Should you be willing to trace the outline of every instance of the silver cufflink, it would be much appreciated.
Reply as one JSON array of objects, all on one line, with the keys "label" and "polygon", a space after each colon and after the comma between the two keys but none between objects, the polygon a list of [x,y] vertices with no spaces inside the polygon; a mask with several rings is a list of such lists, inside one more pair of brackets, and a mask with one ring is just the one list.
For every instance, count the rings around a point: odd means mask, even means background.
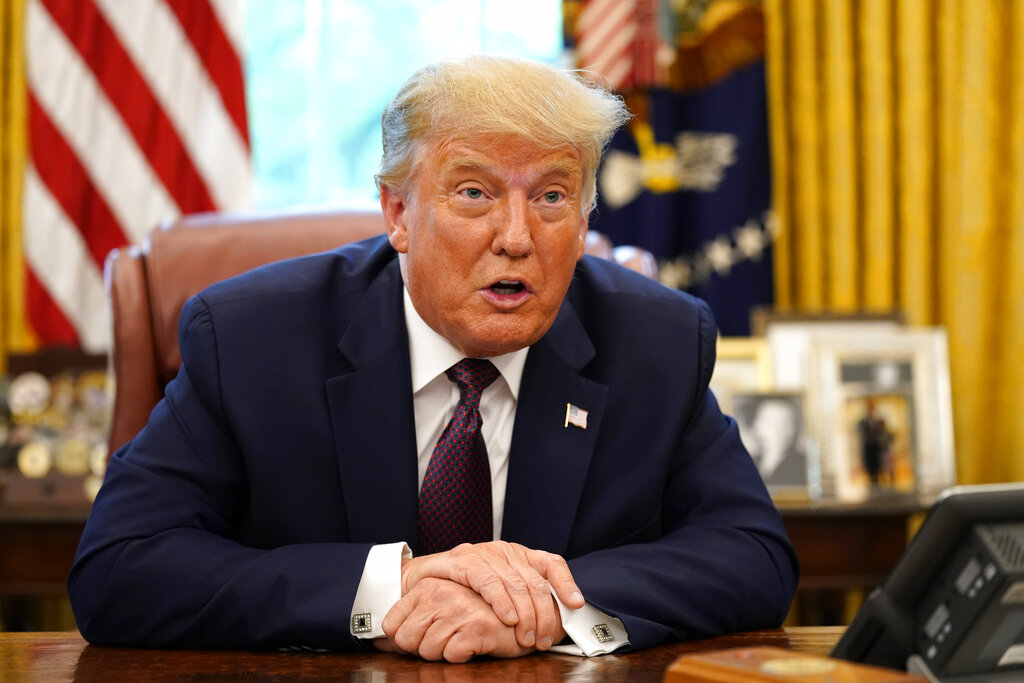
[{"label": "silver cufflink", "polygon": [[611,641],[615,638],[607,624],[601,623],[603,624],[598,624],[592,627],[592,631],[598,642],[603,643]]},{"label": "silver cufflink", "polygon": [[372,620],[371,613],[359,613],[352,616],[352,622],[351,631],[354,633],[364,633],[372,631]]}]

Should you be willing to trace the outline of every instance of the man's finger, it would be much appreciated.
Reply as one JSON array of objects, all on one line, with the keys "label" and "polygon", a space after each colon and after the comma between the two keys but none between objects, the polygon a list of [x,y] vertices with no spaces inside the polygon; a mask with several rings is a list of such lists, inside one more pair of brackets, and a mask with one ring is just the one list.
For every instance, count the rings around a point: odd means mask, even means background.
[{"label": "man's finger", "polygon": [[[456,623],[448,619],[435,619],[427,622],[428,626],[423,632],[417,634],[417,643],[414,651],[422,658],[429,661],[439,661],[446,658],[445,651],[448,643],[456,631]],[[460,661],[467,661],[473,654],[472,652]]]},{"label": "man's finger", "polygon": [[[571,596],[578,591],[568,567],[560,556],[541,551],[536,551],[517,546],[517,550],[521,551],[521,555],[512,560],[516,569],[521,575],[531,577],[529,581],[530,595],[534,609],[536,629],[531,646],[540,650],[546,650],[564,637],[564,631],[561,627],[561,616],[552,593],[553,588],[545,573],[556,580],[567,595]],[[521,645],[530,640],[529,636],[523,638],[521,630],[517,626],[516,633]]]},{"label": "man's finger", "polygon": [[545,578],[561,602],[568,607],[575,609],[582,607],[585,603],[583,596],[572,575],[571,571],[563,558],[555,554],[530,549],[526,552],[531,565]]},{"label": "man's finger", "polygon": [[389,610],[381,622],[381,628],[387,637],[392,640],[396,632],[414,610],[416,602],[414,598],[409,595],[398,600]]},{"label": "man's finger", "polygon": [[[432,608],[426,601],[411,595],[403,598],[395,605],[385,618],[391,631],[382,626],[392,642],[403,652],[420,654],[424,638],[428,630],[433,624],[436,617],[436,607]],[[394,612],[394,620],[389,620]]]}]

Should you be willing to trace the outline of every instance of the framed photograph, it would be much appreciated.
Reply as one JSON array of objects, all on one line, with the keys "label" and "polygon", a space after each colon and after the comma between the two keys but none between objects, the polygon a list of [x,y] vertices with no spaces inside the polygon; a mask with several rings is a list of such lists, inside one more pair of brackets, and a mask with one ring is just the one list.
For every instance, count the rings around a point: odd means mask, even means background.
[{"label": "framed photograph", "polygon": [[771,390],[772,384],[770,351],[765,339],[754,337],[719,337],[717,344],[717,360],[710,382],[710,386],[723,412],[733,415],[733,396],[738,392],[754,392]]},{"label": "framed photograph", "polygon": [[805,426],[803,394],[794,392],[742,392],[733,395],[733,408],[742,441],[750,454],[773,498],[778,499],[809,499],[818,488],[817,463],[812,457]]},{"label": "framed photograph", "polygon": [[823,486],[842,500],[856,501],[883,494],[935,494],[956,482],[947,340],[944,329],[905,328],[871,335],[816,335],[810,339],[809,354],[808,398],[812,408],[808,428],[820,441]]},{"label": "framed photograph", "polygon": [[903,329],[901,319],[893,316],[861,316],[857,315],[837,316],[808,316],[771,318],[764,322],[765,336],[770,350],[772,379],[776,388],[786,390],[804,390],[807,385],[809,370],[808,365],[810,345],[815,337],[840,334],[852,337],[871,337],[878,334],[886,334]]},{"label": "framed photograph", "polygon": [[850,312],[834,312],[784,311],[768,306],[758,306],[751,311],[751,331],[754,336],[766,336],[768,327],[777,324],[835,322],[843,323],[856,322],[889,322],[898,325],[906,325],[906,317],[901,311],[884,312],[872,311]]}]

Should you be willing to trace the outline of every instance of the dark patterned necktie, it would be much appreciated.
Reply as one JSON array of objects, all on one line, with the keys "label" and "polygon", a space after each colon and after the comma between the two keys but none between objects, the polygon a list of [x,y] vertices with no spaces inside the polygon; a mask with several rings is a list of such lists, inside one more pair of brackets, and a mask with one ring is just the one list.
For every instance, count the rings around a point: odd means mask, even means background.
[{"label": "dark patterned necktie", "polygon": [[428,554],[448,550],[463,542],[475,543],[493,540],[492,502],[489,464],[481,430],[482,422],[479,410],[480,395],[498,376],[498,371],[490,361],[483,359],[464,359],[446,371],[448,378],[459,385],[460,397],[454,413],[438,441],[426,471],[419,498],[419,554]]}]

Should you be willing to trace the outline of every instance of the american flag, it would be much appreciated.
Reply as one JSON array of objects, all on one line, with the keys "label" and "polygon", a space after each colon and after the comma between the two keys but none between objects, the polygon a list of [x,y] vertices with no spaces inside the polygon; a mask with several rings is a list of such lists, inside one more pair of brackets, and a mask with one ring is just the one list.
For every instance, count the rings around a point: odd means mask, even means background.
[{"label": "american flag", "polygon": [[566,413],[564,427],[567,427],[571,424],[585,430],[587,426],[588,411],[578,407],[570,403],[566,403]]},{"label": "american flag", "polygon": [[663,79],[657,67],[657,54],[660,43],[658,24],[658,0],[587,0],[582,6],[575,28],[575,52],[578,65],[601,78],[605,87],[621,91],[660,85]]},{"label": "american flag", "polygon": [[242,67],[242,8],[240,0],[26,0],[24,37],[28,102],[28,157],[22,196],[22,241],[26,272],[26,317],[41,345],[65,344],[100,353],[110,348],[110,324],[102,275],[104,259],[113,248],[140,242],[155,225],[183,214],[218,209],[244,209],[250,205],[251,164]]},{"label": "american flag", "polygon": [[[771,177],[765,81],[765,21],[762,3],[730,0],[690,0],[662,4],[668,41],[655,45],[655,29],[633,30],[620,21],[605,24],[606,30],[635,31],[633,58],[661,51],[664,67],[653,71],[665,79],[665,87],[643,87],[643,70],[633,67],[632,91],[625,94],[636,117],[615,135],[599,172],[597,206],[591,217],[590,228],[607,236],[613,243],[637,245],[653,253],[659,262],[659,279],[669,287],[685,289],[709,303],[723,336],[742,336],[750,334],[750,312],[756,307],[770,305],[773,299],[772,242],[779,227],[771,211]],[[584,6],[574,5],[577,26],[598,26],[584,23],[587,10],[632,3],[636,22],[656,20],[655,7],[639,5],[650,0],[589,0]],[[607,36],[596,44],[612,47],[616,41]]]}]

